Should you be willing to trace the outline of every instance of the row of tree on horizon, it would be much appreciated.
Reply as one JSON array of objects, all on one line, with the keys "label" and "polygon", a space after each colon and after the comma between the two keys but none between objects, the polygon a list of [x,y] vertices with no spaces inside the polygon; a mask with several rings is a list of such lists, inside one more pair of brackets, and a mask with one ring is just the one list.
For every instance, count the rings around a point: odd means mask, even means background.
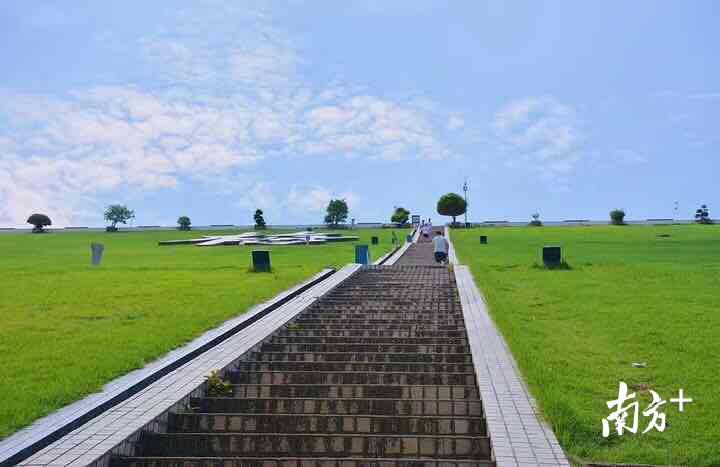
[{"label": "row of tree on horizon", "polygon": [[[466,213],[468,204],[465,199],[456,193],[449,193],[440,197],[437,203],[437,214],[452,217],[452,226],[458,226],[456,217]],[[349,208],[345,199],[330,199],[323,222],[330,228],[338,228],[346,224],[349,213]],[[109,232],[115,232],[119,223],[125,224],[130,220],[135,218],[135,213],[125,205],[114,204],[108,206],[104,213],[103,219],[111,223],[105,230]],[[29,216],[27,223],[33,225],[33,233],[43,233],[45,227],[52,225],[50,217],[45,214],[35,213]],[[411,212],[403,207],[395,207],[390,218],[391,222],[399,226],[407,226]],[[712,224],[713,220],[709,217],[709,207],[704,204],[694,212],[695,222],[702,224]],[[625,225],[625,220],[626,213],[624,209],[613,209],[609,214],[612,225]],[[262,209],[257,208],[253,217],[255,229],[261,230],[267,227]],[[179,230],[191,230],[191,219],[185,215],[179,217],[177,221]],[[542,226],[539,213],[533,213],[531,217],[530,226]]]}]

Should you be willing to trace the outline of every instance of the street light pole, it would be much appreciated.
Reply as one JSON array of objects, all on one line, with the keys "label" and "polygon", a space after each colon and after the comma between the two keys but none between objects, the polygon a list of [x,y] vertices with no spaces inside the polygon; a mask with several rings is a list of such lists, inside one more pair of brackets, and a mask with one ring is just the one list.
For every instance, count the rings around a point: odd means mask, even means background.
[{"label": "street light pole", "polygon": [[467,180],[466,178],[463,186],[464,198],[466,205],[464,216],[465,218],[465,226],[467,229],[468,224],[467,219],[467,197],[468,185]]}]

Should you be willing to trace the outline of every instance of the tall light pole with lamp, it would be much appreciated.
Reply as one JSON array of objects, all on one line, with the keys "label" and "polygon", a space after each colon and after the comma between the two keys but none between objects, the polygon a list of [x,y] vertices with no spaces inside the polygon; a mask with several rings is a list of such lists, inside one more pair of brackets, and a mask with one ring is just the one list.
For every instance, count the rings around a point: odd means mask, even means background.
[{"label": "tall light pole with lamp", "polygon": [[468,224],[467,217],[467,198],[468,186],[468,182],[466,178],[465,181],[463,185],[464,198],[466,205],[464,216],[465,220],[465,226],[467,229]]}]

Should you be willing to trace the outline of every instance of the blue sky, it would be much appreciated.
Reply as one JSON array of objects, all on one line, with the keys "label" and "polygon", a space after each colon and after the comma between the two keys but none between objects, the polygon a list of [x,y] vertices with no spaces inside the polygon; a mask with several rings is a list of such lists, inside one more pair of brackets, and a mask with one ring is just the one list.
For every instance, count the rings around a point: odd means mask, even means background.
[{"label": "blue sky", "polygon": [[30,212],[46,212],[57,225],[103,225],[102,210],[109,203],[124,203],[136,211],[135,224],[173,224],[179,215],[189,215],[195,224],[250,223],[255,207],[264,209],[268,223],[319,223],[329,198],[345,197],[357,222],[387,220],[395,204],[438,220],[433,208],[440,194],[460,190],[466,176],[470,183],[470,220],[528,220],[534,211],[547,221],[574,218],[605,219],[612,208],[624,208],[631,219],[671,217],[675,200],[686,219],[701,202],[709,205],[713,216],[720,207],[718,168],[720,100],[720,5],[716,2],[579,2],[275,1],[271,2],[175,1],[39,1],[4,1],[0,23],[0,226],[22,226]]}]

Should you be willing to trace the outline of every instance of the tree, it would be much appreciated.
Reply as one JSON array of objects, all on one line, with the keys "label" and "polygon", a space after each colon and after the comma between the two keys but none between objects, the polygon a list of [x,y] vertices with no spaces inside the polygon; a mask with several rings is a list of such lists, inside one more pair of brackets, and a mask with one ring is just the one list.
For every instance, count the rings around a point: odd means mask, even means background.
[{"label": "tree", "polygon": [[266,224],[263,216],[263,212],[261,209],[257,209],[254,214],[255,228],[257,230],[265,229],[266,228]]},{"label": "tree", "polygon": [[116,228],[117,223],[121,223],[125,224],[130,219],[135,217],[133,210],[129,210],[126,205],[109,205],[104,214],[104,219],[111,222],[113,224],[105,230],[112,231],[117,231],[117,226]]},{"label": "tree", "polygon": [[713,223],[709,216],[709,211],[708,206],[704,204],[698,209],[697,209],[694,216],[697,223],[708,224]]},{"label": "tree", "polygon": [[531,215],[532,219],[532,220],[530,223],[531,226],[542,226],[542,222],[540,220],[540,215],[539,213],[535,213]]},{"label": "tree", "polygon": [[612,224],[617,225],[624,225],[624,218],[626,214],[624,210],[622,209],[614,209],[609,213],[611,220]]},{"label": "tree", "polygon": [[452,225],[456,225],[456,217],[465,213],[467,208],[467,203],[461,196],[455,193],[449,193],[442,196],[437,203],[437,213],[444,216],[451,216],[453,219]]},{"label": "tree", "polygon": [[44,214],[34,213],[27,219],[27,223],[34,226],[33,233],[43,233],[44,231],[43,227],[51,225],[51,220],[48,216]]},{"label": "tree", "polygon": [[391,222],[402,224],[407,224],[410,213],[409,211],[402,207],[397,207],[391,217]]},{"label": "tree", "polygon": [[339,223],[343,223],[346,221],[348,214],[348,207],[346,201],[343,199],[331,199],[327,207],[327,214],[325,217],[324,222],[328,225],[335,227],[337,227]]},{"label": "tree", "polygon": [[180,216],[177,221],[178,226],[179,225],[178,229],[180,230],[187,231],[191,230],[191,221],[189,217],[187,216]]}]

